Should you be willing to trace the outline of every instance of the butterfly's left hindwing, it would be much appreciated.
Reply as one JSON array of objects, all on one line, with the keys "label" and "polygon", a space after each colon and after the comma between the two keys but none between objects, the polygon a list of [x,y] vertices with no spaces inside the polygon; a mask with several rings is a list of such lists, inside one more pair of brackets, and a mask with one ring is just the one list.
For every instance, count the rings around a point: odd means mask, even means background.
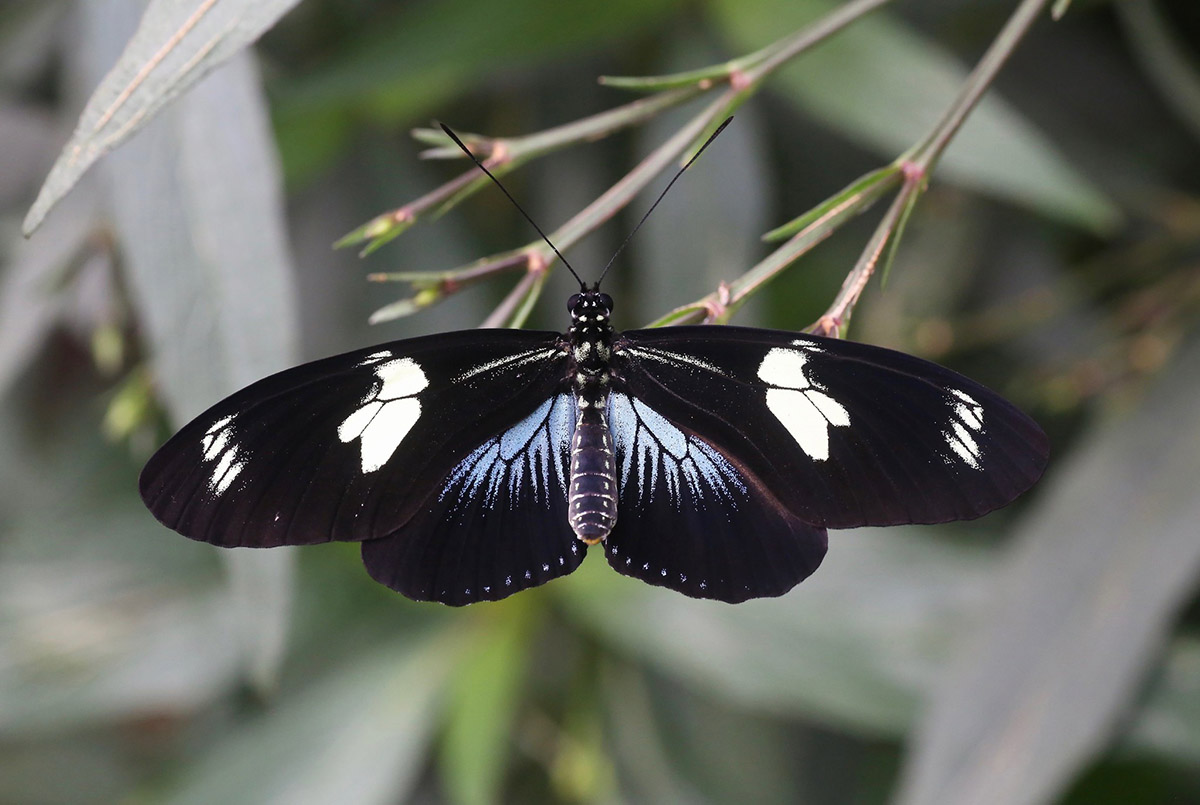
[{"label": "butterfly's left hindwing", "polygon": [[609,564],[618,572],[698,598],[708,598],[733,603],[752,598],[781,596],[817,569],[827,548],[826,529],[801,521],[764,487],[760,479],[704,438],[674,424],[646,402],[626,393],[619,382],[609,397],[609,418],[618,475],[618,518],[604,545]]},{"label": "butterfly's left hindwing", "polygon": [[680,429],[704,441],[798,519],[815,527],[832,528],[938,522],[975,518],[1010,502],[1039,479],[1049,454],[1045,435],[1033,421],[1000,396],[954,372],[902,353],[858,343],[775,331],[733,327],[678,327],[626,332],[614,341],[613,384]]},{"label": "butterfly's left hindwing", "polygon": [[[360,541],[392,536],[440,498],[446,478],[467,456],[532,414],[560,391],[566,358],[558,334],[508,330],[478,330],[400,341],[309,363],[263,379],[212,407],[169,440],[148,462],[139,482],[144,502],[161,522],[186,536],[218,545],[262,547],[341,540]],[[536,522],[562,530],[556,509],[542,494],[517,526],[523,532]],[[422,519],[404,532],[418,538],[437,525]]]}]

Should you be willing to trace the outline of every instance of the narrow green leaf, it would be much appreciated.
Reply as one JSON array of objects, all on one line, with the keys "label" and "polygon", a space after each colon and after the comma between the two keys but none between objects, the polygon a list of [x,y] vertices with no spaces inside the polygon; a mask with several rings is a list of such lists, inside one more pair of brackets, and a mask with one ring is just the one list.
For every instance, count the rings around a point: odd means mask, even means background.
[{"label": "narrow green leaf", "polygon": [[376,217],[338,239],[332,247],[338,249],[357,245],[365,241],[369,241],[368,246],[360,253],[360,257],[364,257],[401,234],[415,223],[414,218],[404,218],[398,219],[394,213],[386,213]]},{"label": "narrow green leaf", "polygon": [[[265,102],[252,56],[244,54],[214,73],[101,166],[126,279],[148,349],[158,391],[175,425],[187,422],[217,400],[250,383],[297,362],[298,326],[295,313],[295,288],[285,229],[281,180]],[[265,680],[280,661],[290,599],[283,578],[290,560],[285,549],[257,559],[238,552],[228,561],[248,563],[245,572],[255,577],[233,588],[248,593],[231,601],[244,611],[245,644],[259,653],[248,660],[257,678]],[[135,0],[107,0],[84,5],[84,25],[89,39],[80,69],[97,72],[108,61],[106,50],[122,43],[120,22],[133,26],[141,7]],[[268,599],[261,595],[269,589],[278,593]]]},{"label": "narrow green leaf", "polygon": [[465,805],[481,805],[498,802],[507,759],[513,749],[512,734],[529,656],[533,611],[530,599],[515,597],[481,614],[479,634],[451,680],[447,706],[448,721],[441,750],[440,771],[445,789],[453,801]]},{"label": "narrow green leaf", "polygon": [[461,642],[445,639],[403,640],[347,663],[299,694],[277,700],[263,717],[227,736],[185,773],[164,801],[178,805],[243,802],[300,804],[350,802],[362,805],[393,803],[406,800],[417,780],[433,732],[437,705],[450,671],[462,656]]},{"label": "narrow green leaf", "polygon": [[[91,165],[153,119],[164,105],[220,64],[244,49],[275,23],[298,0],[151,0],[126,48],[93,93],[82,114],[73,135],[51,171],[24,222],[24,233],[31,234],[52,206],[68,192]],[[85,4],[93,9],[109,5],[102,1]]]},{"label": "narrow green leaf", "polygon": [[902,210],[891,234],[880,265],[876,269],[881,287],[885,287],[901,241],[911,214],[922,195],[922,187],[910,188]]},{"label": "narrow green leaf", "polygon": [[916,528],[902,530],[860,529],[832,534],[829,554],[820,570],[784,598],[752,600],[733,607],[716,602],[694,600],[617,575],[601,563],[585,562],[568,583],[556,588],[572,616],[616,649],[699,691],[775,717],[797,715],[869,736],[900,736],[910,725],[922,696],[939,680],[941,667],[978,612],[983,584],[991,568],[993,555],[988,551],[931,539]]},{"label": "narrow green leaf", "polygon": [[789,222],[766,233],[762,238],[765,242],[783,240],[811,227],[818,227],[823,231],[835,231],[845,220],[869,210],[877,200],[898,186],[902,179],[899,165],[892,164],[866,174],[805,213]]},{"label": "narrow green leaf", "polygon": [[654,92],[702,84],[706,82],[713,84],[727,80],[731,66],[727,64],[720,64],[699,69],[658,76],[635,77],[623,76],[601,76],[598,81],[605,86],[642,92]]},{"label": "narrow green leaf", "polygon": [[679,307],[671,311],[657,319],[645,325],[646,328],[652,328],[684,324],[691,324],[701,322],[707,313],[707,309],[703,305],[693,304]]},{"label": "narrow green leaf", "polygon": [[437,290],[433,288],[428,288],[420,291],[412,297],[399,300],[374,311],[369,318],[369,324],[378,324],[406,317],[414,314],[427,308],[441,299],[443,295]]}]

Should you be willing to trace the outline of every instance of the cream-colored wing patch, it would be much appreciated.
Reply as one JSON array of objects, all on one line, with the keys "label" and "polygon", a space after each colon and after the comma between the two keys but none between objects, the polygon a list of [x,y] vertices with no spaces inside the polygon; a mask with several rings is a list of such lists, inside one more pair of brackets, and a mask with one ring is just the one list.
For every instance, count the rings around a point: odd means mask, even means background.
[{"label": "cream-colored wing patch", "polygon": [[381,384],[374,389],[360,402],[359,407],[344,420],[338,429],[338,437],[344,444],[359,439],[360,444],[362,472],[367,473],[380,469],[391,457],[420,417],[422,405],[415,395],[428,386],[428,379],[418,364],[410,358],[401,358],[380,363],[374,371]]},{"label": "cream-colored wing patch", "polygon": [[830,433],[834,427],[849,427],[850,419],[847,409],[829,394],[825,388],[811,379],[806,370],[809,354],[821,352],[819,348],[799,344],[797,349],[773,348],[765,356],[758,370],[758,377],[769,385],[766,395],[767,407],[787,430],[802,450],[813,460],[824,461],[829,458]]}]

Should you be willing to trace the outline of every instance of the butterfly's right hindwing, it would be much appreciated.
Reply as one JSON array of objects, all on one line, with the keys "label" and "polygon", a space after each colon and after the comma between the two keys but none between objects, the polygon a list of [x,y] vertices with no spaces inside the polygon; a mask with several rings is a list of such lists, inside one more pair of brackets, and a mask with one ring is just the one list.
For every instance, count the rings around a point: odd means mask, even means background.
[{"label": "butterfly's right hindwing", "polygon": [[261,380],[210,408],[166,443],[147,464],[139,481],[143,500],[159,520],[185,536],[223,546],[263,547],[339,540],[362,541],[393,535],[443,493],[443,481],[463,459],[539,409],[559,392],[566,359],[557,334],[509,330],[477,330],[395,342],[302,365]]},{"label": "butterfly's right hindwing", "polygon": [[481,600],[496,600],[571,572],[583,561],[587,545],[575,537],[568,523],[569,448],[577,409],[570,393],[560,393],[548,399],[527,417],[479,445],[453,468],[438,494],[427,499],[417,514],[397,534],[363,543],[363,561],[374,579],[412,598],[459,605]]}]

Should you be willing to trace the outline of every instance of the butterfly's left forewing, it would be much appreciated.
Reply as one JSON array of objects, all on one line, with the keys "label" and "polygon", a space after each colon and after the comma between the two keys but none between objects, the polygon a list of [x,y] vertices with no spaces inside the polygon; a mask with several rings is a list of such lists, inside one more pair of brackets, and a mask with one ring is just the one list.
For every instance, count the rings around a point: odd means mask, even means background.
[{"label": "butterfly's left forewing", "polygon": [[623,333],[614,344],[613,385],[704,443],[759,484],[770,498],[804,523],[829,528],[942,522],[977,517],[1010,502],[1039,479],[1048,457],[1047,439],[1037,424],[997,394],[952,371],[903,353],[853,342],[776,331],[731,327],[676,327]]}]

